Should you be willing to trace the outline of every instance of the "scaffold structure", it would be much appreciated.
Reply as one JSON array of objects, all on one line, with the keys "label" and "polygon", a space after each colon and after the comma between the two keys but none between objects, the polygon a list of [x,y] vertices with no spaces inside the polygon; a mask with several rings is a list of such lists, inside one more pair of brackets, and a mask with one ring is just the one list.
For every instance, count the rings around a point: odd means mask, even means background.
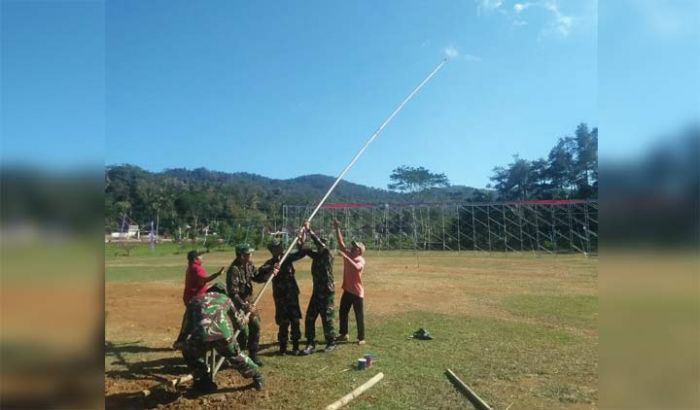
[{"label": "scaffold structure", "polygon": [[[368,248],[378,250],[401,249],[423,250],[480,251],[568,253],[597,254],[598,244],[598,202],[594,200],[531,200],[508,202],[446,204],[430,204],[426,203],[408,204],[333,203],[324,205],[311,223],[316,231],[329,238],[333,237],[331,221],[335,218],[340,221],[346,238],[363,241]],[[283,205],[283,226],[289,232],[295,232],[312,210],[311,206]]]}]

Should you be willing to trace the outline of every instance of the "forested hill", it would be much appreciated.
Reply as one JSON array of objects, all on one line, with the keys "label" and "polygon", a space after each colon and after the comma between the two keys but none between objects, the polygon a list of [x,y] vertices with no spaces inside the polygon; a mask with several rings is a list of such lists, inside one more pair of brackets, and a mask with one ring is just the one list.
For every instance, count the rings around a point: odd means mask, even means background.
[{"label": "forested hill", "polygon": [[[199,168],[194,170],[180,169],[171,169],[161,172],[150,172],[131,165],[107,166],[105,177],[105,227],[107,231],[118,230],[122,214],[126,214],[134,223],[145,224],[158,218],[160,234],[172,233],[181,226],[206,224],[210,221],[233,224],[242,222],[272,226],[274,222],[281,223],[281,205],[316,205],[336,178],[323,175],[308,175],[285,180],[274,179],[248,173],[226,173]],[[421,193],[401,193],[368,187],[342,180],[326,202],[404,203],[409,202],[461,202],[473,200],[476,192],[473,188],[457,186],[445,188],[434,188]]]}]

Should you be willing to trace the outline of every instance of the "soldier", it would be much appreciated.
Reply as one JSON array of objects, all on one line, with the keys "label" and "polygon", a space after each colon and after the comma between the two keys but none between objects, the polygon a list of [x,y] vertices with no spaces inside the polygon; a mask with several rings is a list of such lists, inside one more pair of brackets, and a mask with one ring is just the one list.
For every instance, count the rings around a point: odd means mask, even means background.
[{"label": "soldier", "polygon": [[[290,325],[291,327],[292,355],[299,355],[299,341],[301,337],[300,322],[301,314],[298,297],[299,293],[299,288],[294,275],[295,271],[292,263],[305,255],[298,251],[289,254],[279,269],[279,273],[272,279],[273,289],[273,296],[276,310],[275,317],[276,322],[279,327],[278,335],[279,351],[281,355],[287,354],[287,347]],[[271,271],[272,267],[278,265],[284,252],[282,241],[274,239],[267,244],[272,256],[259,270],[265,273]],[[304,242],[300,236],[297,240],[299,246]]]},{"label": "soldier", "polygon": [[301,354],[308,355],[315,351],[315,325],[316,319],[320,314],[323,327],[326,344],[324,351],[329,353],[335,349],[335,332],[333,326],[335,317],[334,300],[335,290],[333,272],[333,257],[327,245],[329,241],[325,238],[319,238],[311,228],[309,222],[305,221],[304,227],[316,245],[317,251],[305,248],[301,251],[312,258],[311,270],[313,285],[312,293],[305,316],[305,336],[307,340],[307,345]]},{"label": "soldier", "polygon": [[[250,313],[248,327],[249,334],[241,333],[238,341],[243,348],[247,345],[250,358],[259,366],[262,366],[262,362],[257,356],[259,346],[260,332],[260,319],[255,306],[252,302],[253,286],[252,282],[264,283],[266,279],[265,275],[257,270],[250,260],[250,256],[254,249],[248,243],[241,243],[235,248],[236,258],[228,269],[226,277],[226,285],[228,294],[237,309],[241,310],[245,313]],[[273,267],[272,274],[276,274],[280,267]]]},{"label": "soldier", "polygon": [[203,294],[192,298],[187,308],[184,328],[185,338],[184,347],[182,351],[183,357],[189,368],[193,371],[194,379],[193,388],[208,394],[217,390],[217,384],[210,378],[205,361],[206,352],[213,348],[228,361],[229,365],[239,371],[244,378],[253,379],[253,387],[259,390],[263,388],[263,379],[256,364],[248,357],[241,353],[233,335],[236,330],[243,330],[246,326],[244,314],[236,309],[233,303],[226,295],[224,286],[217,282]]}]

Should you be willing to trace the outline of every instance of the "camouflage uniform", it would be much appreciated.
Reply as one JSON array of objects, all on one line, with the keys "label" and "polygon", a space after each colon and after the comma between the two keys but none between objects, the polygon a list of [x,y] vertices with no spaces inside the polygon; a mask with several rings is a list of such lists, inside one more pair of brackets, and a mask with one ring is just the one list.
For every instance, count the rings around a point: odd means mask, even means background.
[{"label": "camouflage uniform", "polygon": [[[249,307],[252,302],[253,286],[252,282],[263,283],[267,280],[262,275],[251,262],[244,265],[237,257],[232,263],[228,269],[226,276],[226,286],[228,295],[237,309],[245,312],[249,312]],[[260,331],[260,318],[257,312],[249,315],[248,332],[242,332],[239,334],[238,341],[243,348],[247,346],[249,354],[252,359],[257,360],[257,352],[259,347]],[[241,250],[239,245],[237,252]]]},{"label": "camouflage uniform", "polygon": [[241,352],[233,336],[235,329],[245,329],[242,312],[238,311],[232,302],[224,293],[223,285],[215,284],[207,293],[193,298],[188,304],[185,319],[184,331],[186,339],[182,354],[188,366],[194,371],[195,385],[205,380],[212,383],[208,376],[207,367],[205,360],[206,352],[213,347],[218,353],[226,358],[229,364],[246,378],[253,378],[256,383],[262,386],[262,377],[255,363]]},{"label": "camouflage uniform", "polygon": [[[276,310],[275,317],[276,322],[279,327],[278,336],[278,340],[281,353],[286,353],[289,333],[289,327],[291,327],[291,339],[293,346],[293,351],[297,352],[299,347],[299,341],[301,337],[300,321],[301,317],[301,310],[299,304],[299,288],[295,278],[295,270],[292,263],[302,258],[304,254],[297,252],[291,252],[282,264],[278,273],[272,280],[273,290],[273,296]],[[259,271],[269,277],[272,271],[274,266],[280,259],[274,257],[266,261]],[[283,246],[278,242],[273,242],[267,247],[279,246]]]},{"label": "camouflage uniform", "polygon": [[316,319],[320,314],[324,332],[324,334],[327,345],[332,345],[335,341],[335,333],[333,325],[335,318],[334,300],[335,290],[333,272],[333,256],[324,242],[315,235],[311,230],[310,235],[317,247],[317,251],[305,248],[302,253],[311,257],[312,259],[311,271],[313,284],[313,289],[306,313],[305,320],[305,336],[307,340],[307,344],[313,346],[315,343],[315,325]]}]

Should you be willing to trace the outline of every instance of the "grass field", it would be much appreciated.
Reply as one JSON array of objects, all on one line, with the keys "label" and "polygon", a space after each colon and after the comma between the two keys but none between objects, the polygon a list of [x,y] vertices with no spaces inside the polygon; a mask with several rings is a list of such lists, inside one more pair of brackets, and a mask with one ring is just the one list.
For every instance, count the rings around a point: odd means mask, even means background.
[{"label": "grass field", "polygon": [[[596,408],[598,398],[597,355],[598,337],[597,258],[576,255],[563,256],[466,252],[368,252],[364,281],[367,346],[354,345],[354,315],[350,322],[351,343],[343,344],[331,354],[318,353],[307,357],[276,356],[274,315],[271,292],[261,299],[263,359],[266,388],[260,392],[243,388],[248,383],[229,368],[218,374],[219,393],[197,397],[184,388],[159,392],[147,400],[133,394],[162,380],[188,373],[179,353],[168,349],[177,334],[183,309],[181,297],[186,257],[174,247],[152,250],[135,248],[128,257],[110,247],[106,250],[106,330],[105,383],[107,408],[138,408],[162,406],[169,408],[323,408],[381,371],[386,377],[347,408],[432,409],[471,408],[465,398],[449,383],[443,372],[450,367],[494,408]],[[295,264],[301,290],[300,303],[304,311],[311,289],[308,259]],[[215,252],[205,255],[204,265],[209,272],[231,263],[232,252]],[[373,368],[363,371],[349,369],[356,358],[370,352],[377,358]],[[408,339],[418,327],[426,327],[436,338],[430,342]],[[341,264],[336,257],[335,272],[337,283],[336,301],[340,300]],[[269,257],[266,251],[255,252],[253,259],[257,265]],[[323,334],[318,321],[316,334]]]}]

